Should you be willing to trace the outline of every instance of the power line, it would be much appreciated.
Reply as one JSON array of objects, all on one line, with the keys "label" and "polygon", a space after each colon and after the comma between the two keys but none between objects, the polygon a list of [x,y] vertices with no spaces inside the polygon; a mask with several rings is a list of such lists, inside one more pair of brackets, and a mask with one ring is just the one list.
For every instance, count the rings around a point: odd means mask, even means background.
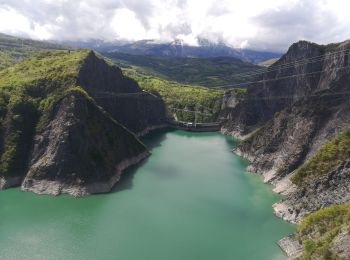
[{"label": "power line", "polygon": [[[290,68],[294,68],[296,66],[300,66],[314,63],[326,60],[332,58],[336,55],[340,55],[345,52],[347,55],[350,51],[350,49],[344,49],[346,50],[342,50],[317,56],[311,57],[306,59],[302,59],[291,62],[284,63],[278,66],[274,66],[267,68],[260,69],[247,72],[240,73],[234,74],[231,76],[242,77],[250,77],[265,74],[270,72],[277,71]],[[211,85],[210,87],[213,88],[220,87],[220,85],[215,86]],[[201,84],[206,82],[203,82],[205,81],[197,83],[197,84]],[[236,83],[239,84],[245,84],[243,83]]]},{"label": "power line", "polygon": [[281,96],[263,97],[259,97],[255,98],[254,97],[250,98],[242,97],[244,98],[238,98],[239,101],[246,100],[265,100],[284,99],[297,99],[313,97],[335,96],[337,96],[350,95],[350,91],[339,91],[341,92],[323,93],[316,93],[308,95],[301,95],[295,96],[291,95]]},{"label": "power line", "polygon": [[280,65],[267,68],[259,69],[247,72],[235,74],[232,75],[237,76],[244,76],[248,75],[248,76],[275,71],[277,70],[289,68],[295,66],[305,65],[310,63],[314,63],[322,60],[325,59],[333,58],[334,55],[340,55],[345,52],[349,52],[350,50],[350,49],[344,49],[346,50],[342,50],[325,54],[308,58],[304,59],[301,59],[291,62],[284,63]]},{"label": "power line", "polygon": [[[308,95],[296,95],[298,96],[292,95],[279,96],[265,97],[246,97],[236,98],[240,101],[245,100],[262,100],[281,99],[291,99],[309,97],[317,97],[330,96],[349,95],[350,91],[340,91],[336,92],[334,91],[330,93],[324,93],[320,92]],[[201,114],[210,115],[214,115],[211,113],[207,113],[195,110],[182,109],[176,108],[169,108],[167,109],[175,110],[179,110],[187,112],[193,112]],[[103,97],[94,97],[92,96],[93,99],[99,99],[101,98],[106,99],[110,99],[118,97],[116,94],[115,96]],[[136,94],[134,93],[129,93],[131,94]],[[124,93],[127,94],[129,94],[128,93]]]},{"label": "power line", "polygon": [[237,84],[223,85],[215,87],[210,87],[213,89],[221,88],[225,88],[228,90],[226,87],[234,88],[247,85],[253,84],[257,84],[274,81],[285,79],[302,76],[308,76],[317,74],[330,71],[340,70],[350,68],[350,66],[344,66],[346,67],[330,69],[307,73],[296,74],[288,76],[275,78],[276,79],[263,80],[246,82]]},{"label": "power line", "polygon": [[[278,77],[273,79],[254,81],[246,82],[238,84],[223,85],[216,87],[212,87],[213,89],[218,88],[222,88],[229,87],[234,88],[250,84],[258,84],[286,79],[296,77],[306,76],[310,76],[325,72],[342,70],[350,68],[350,66],[345,66],[343,67],[324,70],[313,72],[296,74],[282,77]],[[92,93],[109,95],[107,96],[96,96],[92,98],[96,99],[108,99],[123,96],[138,95],[147,94],[155,96],[155,95],[146,91],[141,92],[125,93],[101,92],[92,92]],[[236,99],[243,100],[260,100],[283,99],[298,98],[307,97],[320,96],[320,94],[313,94],[305,96],[285,96],[265,97],[248,98],[246,97]],[[329,59],[331,55],[344,52],[349,52],[348,48],[347,50],[338,51],[338,52],[329,53],[325,55],[316,56],[312,58],[300,60],[299,59],[299,64],[302,60],[304,62],[308,60],[313,60],[314,63],[320,57],[328,56]],[[345,92],[335,92],[326,94],[322,93],[321,96],[329,96],[346,95],[350,94],[350,90]],[[212,114],[205,113],[198,111],[194,111],[183,109],[170,108],[168,109],[179,110],[190,112],[212,115]],[[297,61],[291,63],[295,64]],[[231,90],[229,89],[226,88],[226,90]]]},{"label": "power line", "polygon": [[[226,85],[226,86],[231,87],[232,87],[233,90],[235,87],[250,84],[259,84],[274,81],[296,77],[305,76],[309,76],[314,75],[328,71],[336,71],[350,68],[350,66],[345,66],[347,67],[329,69],[315,72],[299,74],[289,75],[291,76],[279,77],[274,79],[246,82],[241,84],[231,85]],[[103,92],[90,92],[92,93],[109,95],[107,96],[95,96],[94,99],[106,99],[117,98],[123,96],[142,95],[147,94],[155,96],[155,95],[149,92],[145,91],[141,92],[123,93]],[[277,98],[289,98],[294,97],[296,96],[281,96]],[[225,85],[222,85],[221,87],[225,87]],[[345,92],[341,92],[342,95]],[[227,89],[225,90],[229,90],[231,89]],[[333,92],[336,93],[338,92]]]}]

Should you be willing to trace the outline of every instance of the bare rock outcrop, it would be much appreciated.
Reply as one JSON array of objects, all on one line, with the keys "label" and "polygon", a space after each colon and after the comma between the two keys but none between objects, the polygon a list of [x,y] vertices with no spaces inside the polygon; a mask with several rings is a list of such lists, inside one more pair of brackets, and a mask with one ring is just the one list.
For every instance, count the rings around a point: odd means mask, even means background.
[{"label": "bare rock outcrop", "polygon": [[350,200],[350,160],[347,161],[339,165],[336,170],[333,171],[326,175],[320,176],[307,185],[305,185],[286,196],[283,200],[273,205],[274,210],[276,215],[292,223],[298,223],[306,216],[311,213],[323,208],[328,207],[334,204],[342,204]]},{"label": "bare rock outcrop", "polygon": [[[248,170],[262,174],[265,181],[275,185],[275,191],[286,195],[283,200],[273,206],[276,215],[293,223],[299,223],[303,218],[311,213],[335,204],[342,204],[350,200],[350,182],[349,159],[339,162],[337,168],[326,174],[315,174],[316,177],[300,186],[294,185],[289,179],[298,169],[316,155],[324,144],[338,134],[350,129],[350,41],[324,46],[302,41],[292,45],[286,54],[277,62],[270,67],[268,72],[257,78],[258,83],[250,87],[245,98],[231,109],[226,110],[224,117],[229,119],[223,127],[223,131],[237,137],[244,138],[235,152],[251,161]],[[348,259],[350,255],[347,249],[349,239],[347,234],[334,238],[332,251],[340,254],[344,259]],[[281,247],[293,260],[294,258],[294,243],[288,237],[280,242]]]},{"label": "bare rock outcrop", "polygon": [[28,172],[22,184],[22,190],[43,194],[57,195],[61,193],[66,193],[76,196],[82,196],[94,193],[108,192],[119,179],[123,169],[138,162],[150,154],[142,143],[131,132],[111,118],[112,117],[102,110],[91,100],[84,95],[76,91],[72,92],[59,101],[51,113],[48,123],[41,132],[36,134]]},{"label": "bare rock outcrop", "polygon": [[[238,154],[250,160],[249,170],[263,174],[264,180],[277,186],[280,193],[287,194],[295,190],[291,182],[286,182],[293,172],[315,155],[324,143],[343,131],[350,128],[350,100],[348,95],[350,78],[349,58],[350,48],[350,41],[328,46],[324,46],[302,41],[292,45],[288,51],[280,60],[270,67],[270,71],[261,76],[263,82],[249,89],[245,100],[239,104],[228,113],[231,119],[224,127],[225,131],[237,136],[243,136],[249,134],[242,142],[236,150]],[[321,187],[326,191],[329,187],[325,185],[318,185],[316,192],[320,197],[325,199],[324,203],[313,201],[317,196],[307,198],[309,204],[319,205],[313,208],[305,209],[307,213],[326,206],[335,199],[326,200]],[[299,189],[294,194],[305,194],[305,191]],[[330,178],[334,177],[334,185],[340,180],[330,174]],[[287,216],[289,207],[283,207]],[[319,57],[316,59],[307,60],[313,57]],[[297,199],[290,203],[296,204]]]}]

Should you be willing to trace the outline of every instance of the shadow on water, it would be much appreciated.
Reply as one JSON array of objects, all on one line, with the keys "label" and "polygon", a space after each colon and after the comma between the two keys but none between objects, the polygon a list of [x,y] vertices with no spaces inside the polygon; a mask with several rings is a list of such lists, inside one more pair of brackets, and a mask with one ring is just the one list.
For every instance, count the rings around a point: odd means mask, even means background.
[{"label": "shadow on water", "polygon": [[160,147],[162,142],[164,142],[167,138],[166,134],[170,132],[176,131],[174,130],[176,129],[168,128],[163,128],[165,129],[161,129],[155,130],[148,134],[144,137],[141,139],[147,147],[150,151],[151,150],[157,147]]},{"label": "shadow on water", "polygon": [[226,143],[233,149],[237,148],[238,144],[239,146],[240,141],[237,139],[231,136],[226,135],[225,138]]},{"label": "shadow on water", "polygon": [[133,186],[133,179],[138,169],[144,165],[145,164],[146,164],[149,159],[150,158],[147,158],[135,165],[129,167],[128,169],[124,170],[119,181],[120,182],[117,182],[113,189],[112,188],[111,193],[114,193],[127,190],[131,190]]},{"label": "shadow on water", "polygon": [[[137,164],[129,167],[128,169],[124,170],[119,181],[114,187],[111,191],[113,193],[132,189],[133,187],[133,179],[139,168],[146,164],[149,159],[149,157]],[[164,142],[167,138],[166,134],[169,132],[174,131],[174,130],[170,128],[165,128],[167,129],[161,129],[155,130],[143,137],[142,140],[149,150],[151,150],[155,148],[160,147],[162,142]]]}]

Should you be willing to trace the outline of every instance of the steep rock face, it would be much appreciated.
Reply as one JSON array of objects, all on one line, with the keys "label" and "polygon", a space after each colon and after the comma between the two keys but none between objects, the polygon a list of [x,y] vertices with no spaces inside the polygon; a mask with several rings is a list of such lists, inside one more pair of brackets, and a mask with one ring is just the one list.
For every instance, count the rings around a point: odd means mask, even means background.
[{"label": "steep rock face", "polygon": [[264,126],[247,139],[238,147],[237,152],[251,160],[252,164],[249,170],[262,173],[265,177],[265,181],[269,181],[277,184],[279,180],[296,169],[318,150],[324,142],[336,134],[339,134],[342,130],[350,127],[350,103],[347,96],[325,96],[321,97],[312,97],[298,102],[279,113]]},{"label": "steep rock face", "polygon": [[346,229],[341,232],[334,238],[332,244],[331,249],[330,251],[335,253],[339,258],[340,259],[345,259],[349,258],[350,254],[350,236],[349,232]]},{"label": "steep rock face", "polygon": [[304,217],[313,212],[323,208],[328,207],[334,204],[342,204],[350,200],[350,160],[347,160],[339,165],[336,170],[333,171],[326,175],[321,176],[317,178],[311,183],[300,188],[290,194],[282,201],[274,204],[274,210],[277,216],[294,223],[299,223]]},{"label": "steep rock face", "polygon": [[[292,173],[317,153],[323,144],[334,136],[350,128],[350,108],[349,89],[350,75],[349,63],[350,41],[339,44],[324,46],[303,42],[292,45],[288,52],[272,67],[273,71],[264,74],[261,78],[263,82],[249,89],[245,100],[239,104],[228,113],[229,121],[224,127],[230,134],[241,137],[250,134],[237,149],[237,153],[249,159],[252,163],[249,170],[263,174],[266,181],[273,183],[276,187],[276,191],[290,195],[280,204],[275,205],[276,214],[292,222],[299,222],[301,218],[311,212],[335,203],[342,203],[349,199],[349,190],[345,181],[348,177],[343,171],[329,175],[326,180],[318,179],[311,185],[301,188],[296,187],[288,180]],[[312,57],[318,58],[305,60]],[[288,65],[282,65],[289,61]]]},{"label": "steep rock face", "polygon": [[84,60],[79,72],[77,84],[84,87],[85,90],[92,94],[95,94],[100,92],[119,93],[134,93],[142,91],[134,80],[123,76],[121,69],[117,67],[108,65],[105,61],[97,57],[94,52],[90,52]]},{"label": "steep rock face", "polygon": [[[224,127],[230,132],[237,136],[242,136],[265,124],[269,120],[273,117],[274,113],[292,105],[296,101],[311,93],[316,89],[320,78],[320,73],[308,74],[312,71],[314,72],[322,70],[322,60],[317,60],[317,62],[307,63],[307,59],[313,57],[321,55],[325,52],[317,45],[302,41],[292,45],[286,54],[280,60],[276,62],[269,68],[269,72],[257,77],[256,82],[249,87],[246,97],[236,108],[228,111],[226,117],[231,118]],[[302,62],[290,63],[297,60],[302,60]],[[289,77],[298,74],[298,77]]]},{"label": "steep rock face", "polygon": [[107,65],[103,60],[98,58],[92,51],[85,60],[80,70],[77,82],[77,84],[85,89],[96,101],[101,107],[109,113],[119,122],[137,134],[142,134],[147,133],[148,129],[158,126],[164,125],[166,121],[165,106],[160,97],[146,92],[143,92],[135,81],[123,75],[120,69],[116,67]]},{"label": "steep rock face", "polygon": [[[282,69],[283,73],[296,76],[291,78],[267,82],[265,86],[257,86],[249,90],[246,101],[239,104],[233,112],[239,115],[228,124],[233,126],[232,130],[237,130],[238,134],[245,134],[254,129],[260,130],[240,146],[239,150],[243,153],[255,158],[264,154],[276,152],[283,156],[283,149],[287,151],[300,150],[297,154],[305,153],[300,162],[303,162],[303,158],[308,154],[308,148],[312,152],[316,151],[321,143],[349,125],[349,115],[347,111],[349,104],[347,96],[343,94],[347,91],[350,78],[350,70],[344,66],[344,59],[348,58],[345,52],[338,55],[331,55],[323,57],[314,62],[292,68]],[[274,67],[285,62],[289,62],[294,59],[310,55],[315,55],[324,52],[325,47],[305,42],[300,42],[293,45],[288,52]],[[277,169],[278,165],[262,159],[252,165],[259,171],[267,171],[273,167]],[[266,73],[263,77],[269,80],[283,77],[276,71]],[[335,48],[334,53],[350,48],[350,43],[344,43]],[[254,122],[249,121],[248,110],[256,117]],[[254,98],[259,99],[259,93],[263,93],[261,99],[254,102]],[[306,149],[299,149],[299,145],[304,145]],[[286,173],[294,168],[287,167]],[[295,142],[300,138],[304,142]],[[302,76],[309,73],[310,77]],[[269,74],[276,74],[270,78]],[[311,73],[322,71],[322,73]],[[285,159],[290,156],[286,154]],[[291,64],[287,66],[295,66]]]},{"label": "steep rock face", "polygon": [[277,242],[277,243],[281,249],[285,252],[288,257],[289,260],[297,260],[301,258],[303,249],[302,245],[299,242],[296,236],[294,235],[290,235],[288,236],[283,238]]},{"label": "steep rock face", "polygon": [[130,164],[135,164],[149,154],[147,150],[137,139],[133,134],[115,121],[111,117],[96,106],[92,100],[77,92],[72,92],[59,101],[52,111],[47,125],[34,138],[34,148],[31,155],[28,172],[22,184],[22,190],[31,191],[41,194],[48,194],[57,195],[61,193],[66,193],[76,196],[81,196],[93,193],[108,192],[119,179],[122,170]]}]

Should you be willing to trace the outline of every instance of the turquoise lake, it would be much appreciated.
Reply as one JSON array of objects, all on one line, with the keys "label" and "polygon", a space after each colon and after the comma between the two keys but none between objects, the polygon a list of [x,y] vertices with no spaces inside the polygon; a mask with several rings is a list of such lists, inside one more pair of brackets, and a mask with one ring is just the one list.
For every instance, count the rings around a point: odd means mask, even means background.
[{"label": "turquoise lake", "polygon": [[22,192],[17,188],[0,192],[0,259],[36,259],[50,260],[73,259],[168,260],[245,260],[256,259],[262,260],[287,259],[275,242],[283,237],[294,232],[295,227],[273,216],[272,205],[281,198],[272,192],[272,187],[263,183],[259,175],[245,173],[245,169],[248,163],[230,151],[238,144],[231,138],[218,133],[193,133],[181,131],[159,131],[149,135],[143,140],[153,153],[148,159],[124,172],[122,179],[112,193],[77,199],[69,196],[51,197]]}]

